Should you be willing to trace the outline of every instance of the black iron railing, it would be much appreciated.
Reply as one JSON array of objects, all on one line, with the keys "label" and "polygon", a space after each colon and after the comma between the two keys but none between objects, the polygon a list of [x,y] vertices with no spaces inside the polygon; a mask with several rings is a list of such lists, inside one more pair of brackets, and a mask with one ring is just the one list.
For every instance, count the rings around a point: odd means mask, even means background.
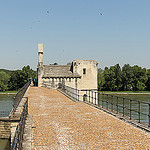
[{"label": "black iron railing", "polygon": [[104,108],[108,109],[115,112],[116,113],[121,113],[123,117],[124,116],[128,116],[130,120],[131,119],[134,119],[138,121],[139,123],[143,123],[148,124],[149,127],[150,125],[150,103],[148,103],[140,101],[127,98],[121,97],[114,95],[106,94],[102,93],[98,93],[99,103],[99,105],[103,107]]},{"label": "black iron railing", "polygon": [[62,90],[67,94],[73,98],[79,101],[79,90],[76,89],[68,86],[63,86]]},{"label": "black iron railing", "polygon": [[79,100],[87,102],[101,107],[113,112],[117,114],[117,113],[122,114],[123,118],[124,116],[128,116],[130,120],[131,119],[137,120],[139,123],[143,123],[148,125],[149,128],[150,126],[150,103],[148,103],[136,100],[126,98],[117,96],[114,95],[101,93],[96,91],[88,90],[79,90],[66,86],[63,87],[65,93],[77,100],[79,101]]},{"label": "black iron railing", "polygon": [[12,112],[14,113],[16,110],[20,102],[24,95],[30,84],[30,81],[28,81],[18,92],[15,96],[14,98],[14,102]]},{"label": "black iron railing", "polygon": [[[97,95],[98,95],[96,91],[94,90],[80,90],[79,94],[80,93],[82,92],[82,96],[81,94],[80,97],[83,97],[83,101],[93,104],[99,105],[98,104],[98,99]],[[84,93],[84,94],[83,95],[83,93]]]},{"label": "black iron railing", "polygon": [[23,106],[23,110],[21,116],[20,121],[18,125],[16,130],[14,139],[12,143],[12,148],[10,149],[15,150],[21,150],[22,148],[23,136],[24,132],[25,122],[28,112],[28,98],[27,97],[23,97],[27,99],[26,100]]}]

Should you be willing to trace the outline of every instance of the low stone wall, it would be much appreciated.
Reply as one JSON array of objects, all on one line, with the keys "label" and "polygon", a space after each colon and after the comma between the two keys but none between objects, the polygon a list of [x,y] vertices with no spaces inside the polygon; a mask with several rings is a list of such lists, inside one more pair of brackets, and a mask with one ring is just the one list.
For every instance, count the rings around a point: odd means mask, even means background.
[{"label": "low stone wall", "polygon": [[28,98],[22,98],[22,99],[17,108],[15,113],[10,112],[9,118],[11,122],[11,126],[10,130],[11,134],[10,132],[11,136],[11,145],[13,143],[15,136],[15,132],[16,134],[17,127],[19,124],[22,112],[23,112],[23,107],[27,99]]},{"label": "low stone wall", "polygon": [[26,100],[26,98],[22,98],[22,99],[18,107],[17,108],[16,112],[13,114],[11,111],[9,117],[1,117],[0,120],[0,139],[11,139],[11,143],[13,141],[17,126],[19,124],[21,115],[22,114],[23,106]]},{"label": "low stone wall", "polygon": [[0,139],[10,139],[12,144],[12,142],[13,142],[17,127],[18,123],[19,125],[21,115],[23,110],[24,103],[26,102],[27,98],[25,97],[29,88],[31,87],[29,86],[25,94],[24,93],[24,97],[21,100],[15,112],[13,114],[13,110],[10,112],[9,117],[0,117]]},{"label": "low stone wall", "polygon": [[10,118],[0,118],[0,139],[10,139],[11,133],[11,123],[9,119]]}]

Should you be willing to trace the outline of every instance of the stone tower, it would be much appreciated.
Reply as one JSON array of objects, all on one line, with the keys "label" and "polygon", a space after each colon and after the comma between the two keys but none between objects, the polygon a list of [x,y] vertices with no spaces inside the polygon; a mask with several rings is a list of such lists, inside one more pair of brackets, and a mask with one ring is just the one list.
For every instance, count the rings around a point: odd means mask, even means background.
[{"label": "stone tower", "polygon": [[78,90],[91,90],[96,91],[97,89],[97,67],[98,63],[96,61],[92,60],[74,60],[73,63],[73,73],[77,73],[82,77],[80,78],[82,79],[78,80],[77,87]]},{"label": "stone tower", "polygon": [[43,68],[43,44],[38,44],[38,71],[37,69],[38,73],[38,86],[40,87],[42,84]]},{"label": "stone tower", "polygon": [[92,60],[74,60],[71,65],[43,65],[43,44],[38,44],[38,87],[44,87],[52,89],[56,89],[61,87],[64,85],[68,86],[72,88],[77,92],[80,91],[80,93],[78,93],[80,96],[80,101],[84,100],[83,99],[83,97],[85,97],[87,93],[87,91],[92,91],[92,93],[95,93],[97,90],[97,67],[98,63],[96,61]]},{"label": "stone tower", "polygon": [[38,67],[43,66],[43,44],[38,44]]},{"label": "stone tower", "polygon": [[[85,96],[90,89],[91,92],[92,90],[95,95],[95,97],[97,97],[95,93],[96,91],[97,93],[97,67],[98,63],[96,61],[92,60],[74,60],[73,63],[73,73],[78,73],[81,77],[82,78],[78,79],[77,84],[77,89],[80,90],[80,95],[79,100],[82,101],[83,101],[84,94]],[[88,100],[91,101],[91,99]],[[95,104],[97,103],[96,101]]]}]

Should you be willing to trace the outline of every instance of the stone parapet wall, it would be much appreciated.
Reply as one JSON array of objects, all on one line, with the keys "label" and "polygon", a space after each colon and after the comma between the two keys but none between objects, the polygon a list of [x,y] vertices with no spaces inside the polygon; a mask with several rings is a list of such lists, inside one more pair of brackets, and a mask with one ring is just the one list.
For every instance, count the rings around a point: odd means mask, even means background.
[{"label": "stone parapet wall", "polygon": [[15,136],[15,132],[16,134],[17,127],[19,124],[22,112],[23,112],[23,107],[27,99],[28,98],[22,98],[22,99],[17,108],[15,113],[11,112],[9,116],[9,118],[11,121],[11,132],[10,130],[11,134],[11,145],[13,143]]},{"label": "stone parapet wall", "polygon": [[10,118],[0,118],[0,139],[10,139],[11,131],[11,123],[9,119]]},{"label": "stone parapet wall", "polygon": [[27,97],[25,97],[30,87],[29,86],[25,94],[24,93],[24,97],[21,100],[15,112],[13,112],[13,108],[9,115],[9,117],[1,117],[0,120],[0,139],[11,139],[11,143],[13,142],[17,127],[20,121],[20,118],[23,111],[23,108],[25,101],[26,103]]},{"label": "stone parapet wall", "polygon": [[10,112],[10,113],[9,117],[4,118],[0,118],[0,139],[10,139],[11,137],[11,141],[13,141],[17,126],[19,124],[21,115],[23,110],[23,106],[26,100],[26,98],[22,98],[22,99],[15,113]]}]

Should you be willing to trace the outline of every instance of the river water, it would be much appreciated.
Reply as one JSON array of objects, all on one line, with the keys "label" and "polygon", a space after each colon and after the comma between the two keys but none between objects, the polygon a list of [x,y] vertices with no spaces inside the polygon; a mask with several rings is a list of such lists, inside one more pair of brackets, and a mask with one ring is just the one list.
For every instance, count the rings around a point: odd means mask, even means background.
[{"label": "river water", "polygon": [[[6,111],[10,112],[13,106],[14,100],[15,99],[13,99],[15,95],[5,94],[7,95],[0,95],[0,111]],[[1,114],[0,113],[0,115],[1,115]]]},{"label": "river water", "polygon": [[[14,95],[10,95],[9,94],[5,95],[0,95],[0,112],[3,111],[7,112],[5,114],[1,113],[3,114],[0,114],[1,117],[5,117],[9,115],[9,113],[11,110],[13,106],[14,101],[13,97],[14,99]],[[10,140],[4,139],[0,139],[0,150],[9,150],[10,148]]]}]

